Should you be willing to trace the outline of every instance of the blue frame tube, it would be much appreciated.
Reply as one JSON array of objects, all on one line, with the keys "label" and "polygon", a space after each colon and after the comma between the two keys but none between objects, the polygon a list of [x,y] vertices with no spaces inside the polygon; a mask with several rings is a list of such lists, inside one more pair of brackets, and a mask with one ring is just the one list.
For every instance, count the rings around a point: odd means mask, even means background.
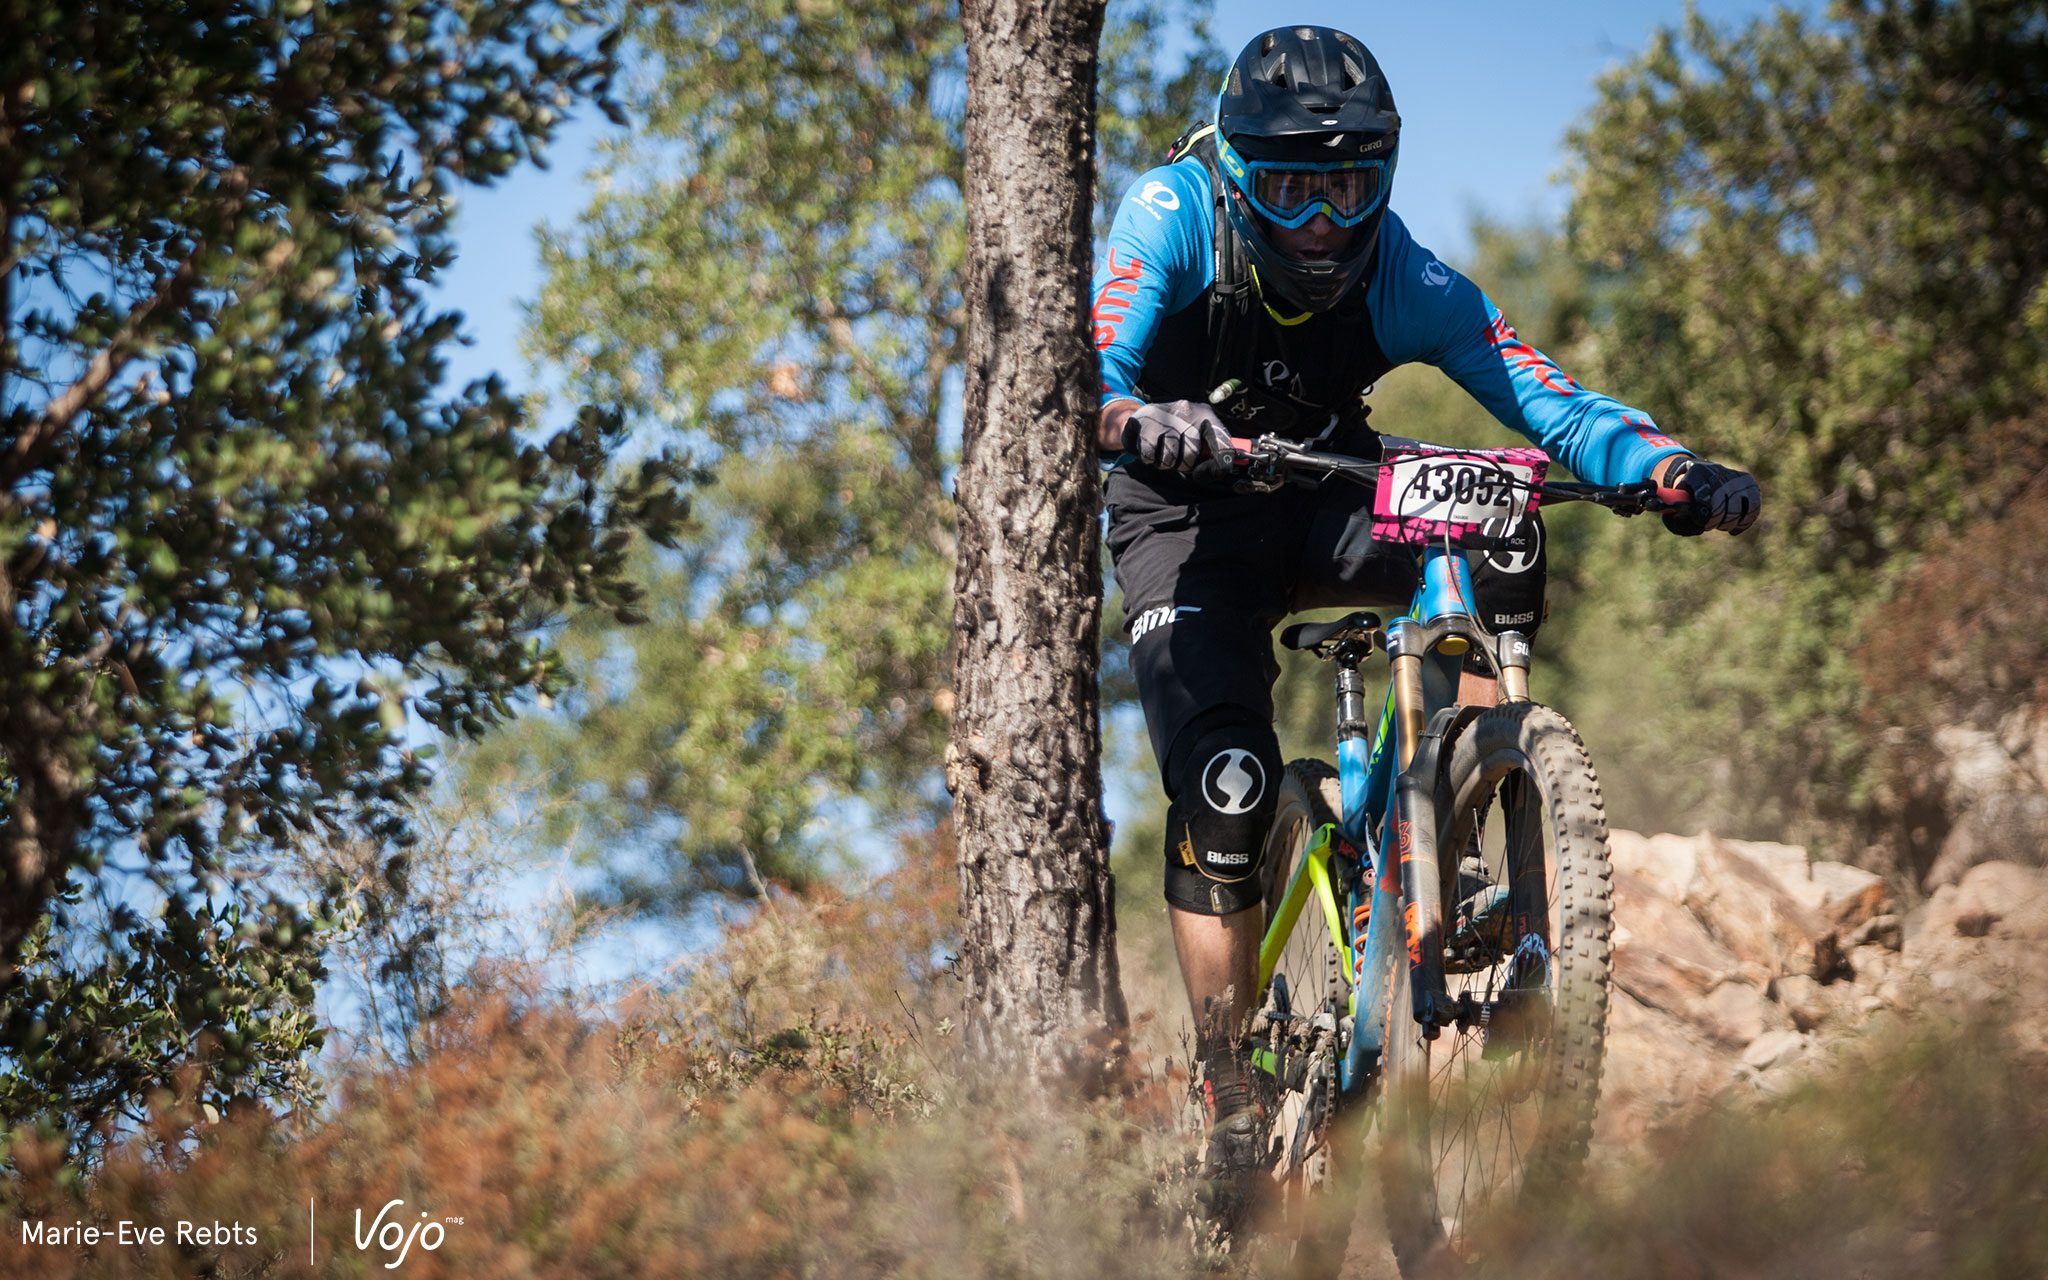
[{"label": "blue frame tube", "polygon": [[1473,604],[1477,595],[1464,553],[1432,544],[1423,551],[1422,580],[1417,592],[1416,607],[1411,615],[1426,623],[1451,615],[1477,617],[1478,611]]}]

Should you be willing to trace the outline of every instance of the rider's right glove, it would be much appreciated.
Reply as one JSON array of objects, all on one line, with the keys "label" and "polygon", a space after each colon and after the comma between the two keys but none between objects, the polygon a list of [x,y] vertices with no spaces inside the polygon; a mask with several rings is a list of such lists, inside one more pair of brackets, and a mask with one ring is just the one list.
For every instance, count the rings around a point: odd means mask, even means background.
[{"label": "rider's right glove", "polygon": [[1232,457],[1229,430],[1210,406],[1194,401],[1181,400],[1146,404],[1131,413],[1123,426],[1123,448],[1148,465],[1185,474],[1194,472],[1208,458],[1226,461]]},{"label": "rider's right glove", "polygon": [[1695,458],[1685,458],[1664,481],[1666,486],[1685,490],[1692,499],[1686,510],[1666,513],[1662,519],[1669,530],[1683,536],[1697,536],[1711,529],[1721,529],[1735,536],[1752,526],[1760,512],[1761,496],[1757,481],[1748,473]]}]

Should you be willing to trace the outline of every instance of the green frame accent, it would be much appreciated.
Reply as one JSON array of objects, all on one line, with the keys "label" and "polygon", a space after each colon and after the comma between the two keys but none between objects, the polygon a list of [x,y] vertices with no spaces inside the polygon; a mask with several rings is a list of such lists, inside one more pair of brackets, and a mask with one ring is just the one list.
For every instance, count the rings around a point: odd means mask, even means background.
[{"label": "green frame accent", "polygon": [[1315,894],[1331,938],[1340,953],[1345,984],[1355,987],[1354,961],[1336,897],[1330,869],[1335,824],[1324,824],[1314,833],[1260,944],[1258,987],[1262,992],[1270,982],[1279,958],[1311,893]]}]

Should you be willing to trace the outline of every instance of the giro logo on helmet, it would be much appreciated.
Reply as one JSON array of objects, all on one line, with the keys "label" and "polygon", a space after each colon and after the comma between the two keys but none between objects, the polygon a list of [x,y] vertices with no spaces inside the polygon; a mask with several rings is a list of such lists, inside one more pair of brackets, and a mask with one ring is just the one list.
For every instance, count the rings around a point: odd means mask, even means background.
[{"label": "giro logo on helmet", "polygon": [[1250,811],[1263,796],[1265,785],[1264,767],[1253,754],[1241,748],[1229,748],[1217,753],[1205,766],[1202,775],[1202,788],[1205,800],[1218,814],[1233,815]]}]

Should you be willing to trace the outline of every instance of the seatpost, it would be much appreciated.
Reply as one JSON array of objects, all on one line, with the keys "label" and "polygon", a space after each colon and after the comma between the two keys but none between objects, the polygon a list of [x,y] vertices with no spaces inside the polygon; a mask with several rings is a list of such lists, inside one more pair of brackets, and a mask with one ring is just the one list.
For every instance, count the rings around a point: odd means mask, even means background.
[{"label": "seatpost", "polygon": [[1340,744],[1348,740],[1364,740],[1369,738],[1374,727],[1367,719],[1364,682],[1359,669],[1359,662],[1346,655],[1339,660],[1336,673],[1337,739]]}]

